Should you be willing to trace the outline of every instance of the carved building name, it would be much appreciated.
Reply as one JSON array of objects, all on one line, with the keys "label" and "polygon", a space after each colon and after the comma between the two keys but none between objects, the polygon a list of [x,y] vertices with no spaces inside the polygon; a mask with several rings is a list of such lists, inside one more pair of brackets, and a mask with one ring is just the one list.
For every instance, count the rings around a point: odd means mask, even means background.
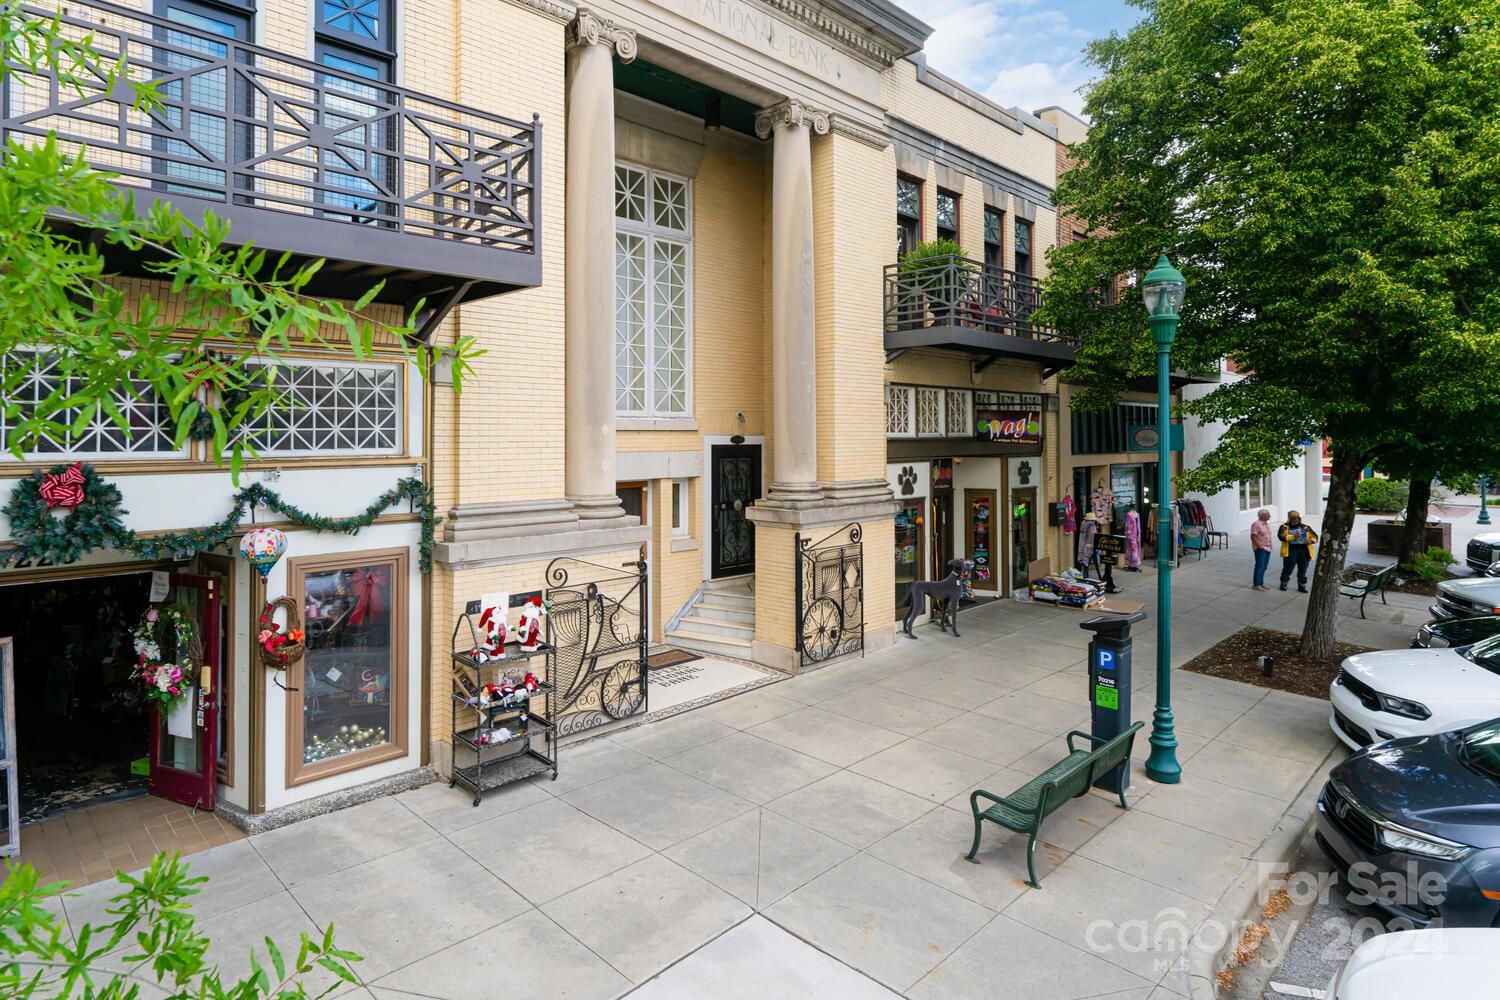
[{"label": "carved building name", "polygon": [[830,82],[843,83],[847,64],[845,58],[833,48],[794,28],[765,10],[739,0],[678,0],[677,6],[684,14],[725,35],[775,57],[787,64]]}]

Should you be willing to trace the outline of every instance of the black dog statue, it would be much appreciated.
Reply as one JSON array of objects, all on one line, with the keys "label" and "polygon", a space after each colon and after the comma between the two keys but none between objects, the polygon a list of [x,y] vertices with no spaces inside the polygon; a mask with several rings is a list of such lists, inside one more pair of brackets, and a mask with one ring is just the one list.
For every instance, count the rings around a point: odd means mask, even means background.
[{"label": "black dog statue", "polygon": [[916,582],[912,587],[910,608],[903,622],[903,631],[908,638],[917,639],[911,628],[918,615],[926,610],[928,597],[933,600],[933,608],[938,612],[940,628],[946,633],[952,625],[952,636],[960,637],[956,624],[956,618],[962,586],[962,578],[966,567],[964,559],[954,558],[949,563],[950,573],[941,580]]}]

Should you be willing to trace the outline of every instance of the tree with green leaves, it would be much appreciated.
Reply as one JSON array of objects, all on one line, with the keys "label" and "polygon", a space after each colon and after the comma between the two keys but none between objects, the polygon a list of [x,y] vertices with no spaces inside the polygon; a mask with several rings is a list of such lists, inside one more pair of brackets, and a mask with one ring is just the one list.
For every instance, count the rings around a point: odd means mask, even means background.
[{"label": "tree with green leaves", "polygon": [[[44,441],[59,441],[103,416],[128,436],[133,432],[119,402],[150,394],[167,406],[179,447],[193,434],[209,442],[213,459],[238,469],[249,449],[238,433],[246,422],[283,403],[275,362],[294,346],[350,351],[357,360],[368,356],[378,333],[401,345],[426,377],[443,354],[451,359],[456,392],[479,351],[469,337],[442,347],[413,341],[411,322],[383,322],[368,310],[381,288],[377,284],[351,303],[310,296],[305,291],[323,262],[292,266],[287,255],[276,258],[251,245],[230,246],[228,224],[211,214],[195,224],[161,199],[140,210],[131,189],[117,184],[117,176],[89,165],[87,153],[65,149],[51,136],[33,144],[11,138],[0,161],[0,395],[8,450],[18,459]],[[50,71],[63,91],[82,95],[111,87],[122,68],[101,57],[88,38],[28,12],[15,0],[0,0],[0,85],[20,72]],[[130,295],[108,263],[110,253],[137,256],[160,290]],[[131,77],[137,110],[157,109],[161,100],[151,79]],[[59,216],[80,221],[85,237],[49,224]],[[23,384],[45,386],[40,394],[21,394]]]},{"label": "tree with green leaves", "polygon": [[237,979],[226,977],[206,958],[211,941],[197,927],[189,905],[206,878],[189,876],[187,865],[176,856],[159,855],[137,875],[119,875],[122,890],[107,907],[108,924],[83,923],[70,929],[57,910],[65,883],[42,884],[33,866],[8,865],[0,890],[0,995],[13,1000],[59,1000],[76,997],[98,1000],[127,1000],[156,995],[214,1000],[309,1000],[361,982],[351,965],[362,958],[336,946],[332,925],[316,939],[303,932],[295,952],[286,952],[267,936],[263,955],[251,954],[249,975]]},{"label": "tree with green leaves", "polygon": [[1130,378],[1152,370],[1142,306],[1128,299],[1101,309],[1095,293],[1101,276],[1144,271],[1164,248],[1190,282],[1174,358],[1186,368],[1229,357],[1246,376],[1184,406],[1185,412],[1227,425],[1219,445],[1180,478],[1181,488],[1213,492],[1294,463],[1303,441],[1329,438],[1333,452],[1330,490],[1301,650],[1310,656],[1331,656],[1338,585],[1354,520],[1353,493],[1361,468],[1410,445],[1429,428],[1466,423],[1485,434],[1493,424],[1471,423],[1500,393],[1500,109],[1500,0],[1141,0],[1144,19],[1129,31],[1091,44],[1088,55],[1103,74],[1087,91],[1090,134],[1074,153],[1082,165],[1060,179],[1057,201],[1103,234],[1053,251],[1045,320],[1085,338],[1072,377],[1085,383],[1084,404],[1110,402]]}]

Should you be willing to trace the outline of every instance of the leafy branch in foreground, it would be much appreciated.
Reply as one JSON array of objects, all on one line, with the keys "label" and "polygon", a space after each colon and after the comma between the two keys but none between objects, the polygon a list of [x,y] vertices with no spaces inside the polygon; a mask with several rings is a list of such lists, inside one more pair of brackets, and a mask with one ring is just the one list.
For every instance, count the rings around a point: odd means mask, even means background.
[{"label": "leafy branch in foreground", "polygon": [[[206,958],[211,940],[196,928],[189,901],[207,879],[189,876],[187,864],[176,855],[158,855],[139,875],[119,875],[124,890],[105,911],[114,920],[102,925],[84,924],[71,934],[62,917],[53,912],[65,883],[41,884],[37,871],[30,865],[7,865],[6,879],[0,885],[0,996],[21,1000],[85,997],[95,1000],[129,1000],[165,989],[171,996],[208,1000],[303,1000],[321,997],[360,981],[350,965],[361,957],[336,947],[332,925],[318,939],[303,933],[295,953],[284,952],[267,936],[264,957],[252,953],[248,976],[228,981]],[[320,988],[308,985],[313,976],[330,983]]]},{"label": "leafy branch in foreground", "polygon": [[[129,437],[136,432],[121,404],[155,396],[168,410],[178,448],[192,435],[208,441],[216,464],[228,458],[236,474],[249,448],[239,435],[246,422],[285,402],[275,374],[282,354],[294,348],[348,349],[356,359],[368,358],[377,340],[399,346],[427,379],[440,359],[451,359],[455,392],[482,352],[468,336],[440,346],[413,339],[419,302],[403,322],[371,311],[379,283],[351,303],[306,294],[323,261],[292,266],[289,254],[273,257],[253,246],[228,247],[229,224],[209,212],[199,224],[159,199],[142,212],[114,174],[90,166],[86,150],[71,151],[50,134],[37,142],[9,141],[0,164],[0,402],[8,424],[5,446],[18,459],[44,442],[61,443],[103,417]],[[64,91],[93,96],[112,87],[120,70],[57,18],[41,18],[11,0],[0,4],[0,84],[19,74],[50,72]],[[109,261],[126,256],[138,259],[147,275],[170,289],[167,296],[154,295],[149,284],[121,281]],[[136,109],[151,110],[160,101],[151,80],[131,80]],[[81,229],[67,232],[47,223],[58,216],[80,220]]]}]

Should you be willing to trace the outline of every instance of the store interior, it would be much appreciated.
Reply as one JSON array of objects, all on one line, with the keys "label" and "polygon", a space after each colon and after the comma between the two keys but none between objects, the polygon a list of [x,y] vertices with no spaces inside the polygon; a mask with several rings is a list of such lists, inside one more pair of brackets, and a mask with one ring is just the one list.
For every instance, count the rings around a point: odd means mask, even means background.
[{"label": "store interior", "polygon": [[147,776],[133,771],[131,763],[147,756],[148,710],[129,683],[133,659],[131,631],[147,607],[151,575],[140,573],[0,586],[0,636],[14,636],[17,753],[22,823],[29,823],[85,806],[147,794]]}]

